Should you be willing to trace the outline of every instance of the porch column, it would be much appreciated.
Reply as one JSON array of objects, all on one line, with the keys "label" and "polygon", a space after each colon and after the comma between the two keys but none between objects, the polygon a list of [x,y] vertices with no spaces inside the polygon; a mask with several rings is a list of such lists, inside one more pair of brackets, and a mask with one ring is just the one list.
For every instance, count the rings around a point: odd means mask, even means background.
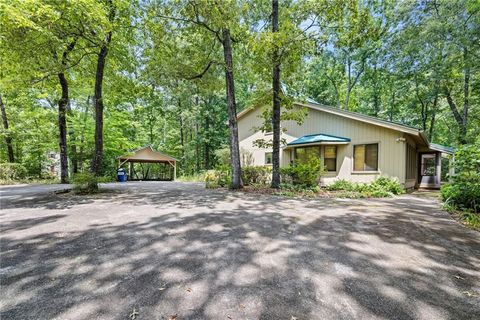
[{"label": "porch column", "polygon": [[436,176],[437,182],[440,187],[441,184],[441,154],[442,153],[438,152],[436,154]]}]

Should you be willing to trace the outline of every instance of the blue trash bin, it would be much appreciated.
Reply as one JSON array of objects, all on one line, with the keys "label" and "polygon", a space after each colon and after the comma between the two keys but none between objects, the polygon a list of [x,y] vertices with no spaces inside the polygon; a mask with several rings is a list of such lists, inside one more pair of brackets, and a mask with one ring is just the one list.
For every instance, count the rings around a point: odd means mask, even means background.
[{"label": "blue trash bin", "polygon": [[126,182],[127,180],[127,176],[125,170],[123,168],[119,168],[117,171],[117,178],[119,182]]}]

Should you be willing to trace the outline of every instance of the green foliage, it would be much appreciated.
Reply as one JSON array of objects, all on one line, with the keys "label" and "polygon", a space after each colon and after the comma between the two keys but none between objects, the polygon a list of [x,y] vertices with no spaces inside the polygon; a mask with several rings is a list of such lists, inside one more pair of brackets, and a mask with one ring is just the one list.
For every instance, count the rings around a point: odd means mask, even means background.
[{"label": "green foliage", "polygon": [[318,185],[320,176],[325,172],[325,169],[321,162],[321,160],[317,157],[312,156],[304,162],[298,161],[287,167],[281,168],[282,183],[289,183],[295,185],[299,185],[307,187],[313,187]]},{"label": "green foliage", "polygon": [[455,153],[453,165],[455,173],[454,175],[450,177],[451,182],[442,186],[441,192],[442,198],[447,206],[456,209],[468,211],[472,211],[478,214],[480,211],[480,144],[474,144],[460,147]]},{"label": "green foliage", "polygon": [[246,167],[242,167],[242,181],[245,186],[254,185],[266,185],[270,184],[272,172],[272,168],[267,166],[248,166]]},{"label": "green foliage", "polygon": [[0,163],[0,180],[13,181],[21,180],[22,179],[26,178],[27,173],[27,169],[22,165],[17,163]]},{"label": "green foliage", "polygon": [[115,180],[117,179],[113,176],[111,175],[109,176],[101,176],[97,177],[97,183],[109,183],[117,181]]},{"label": "green foliage", "polygon": [[218,167],[221,168],[228,168],[230,164],[230,152],[229,148],[224,148],[226,147],[222,148],[221,148],[215,151],[215,155],[216,155],[218,162]]},{"label": "green foliage", "polygon": [[179,177],[177,177],[176,181],[185,182],[206,182],[206,172],[201,172],[190,175],[183,175]]},{"label": "green foliage", "polygon": [[340,197],[351,198],[369,198],[371,197],[376,198],[389,197],[401,194],[405,191],[398,180],[383,176],[382,176],[369,183],[358,183],[352,182],[342,179],[337,180],[333,183],[327,186],[327,190],[332,191],[342,191],[338,194]]},{"label": "green foliage", "polygon": [[231,176],[229,171],[227,170],[208,170],[205,175],[205,178],[206,188],[213,188],[226,187],[230,186],[231,182]]},{"label": "green foliage", "polygon": [[93,174],[88,172],[85,173],[79,173],[74,175],[72,181],[74,186],[73,189],[75,193],[83,194],[87,194],[96,193],[98,190],[98,178]]},{"label": "green foliage", "polygon": [[347,191],[353,191],[354,187],[355,189],[355,184],[351,182],[344,179],[337,179],[339,180],[335,180],[331,185],[330,183],[327,187],[328,190],[333,191],[340,191],[338,190]]},{"label": "green foliage", "polygon": [[404,193],[404,189],[397,179],[390,178],[385,176],[381,176],[372,182],[372,185],[376,188],[382,189],[393,194],[394,195],[398,195]]}]

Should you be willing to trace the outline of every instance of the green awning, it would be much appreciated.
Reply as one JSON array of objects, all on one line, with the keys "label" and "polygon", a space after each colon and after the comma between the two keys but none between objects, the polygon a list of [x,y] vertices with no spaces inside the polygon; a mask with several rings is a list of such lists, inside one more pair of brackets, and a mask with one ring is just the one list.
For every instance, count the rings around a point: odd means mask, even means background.
[{"label": "green awning", "polygon": [[319,133],[319,134],[306,135],[299,138],[287,144],[287,146],[301,145],[306,144],[323,144],[321,143],[328,144],[346,144],[352,141],[348,138],[341,137],[324,134]]},{"label": "green awning", "polygon": [[429,148],[433,150],[438,151],[449,154],[453,154],[455,151],[455,149],[453,147],[445,146],[433,143],[430,143],[429,146]]}]

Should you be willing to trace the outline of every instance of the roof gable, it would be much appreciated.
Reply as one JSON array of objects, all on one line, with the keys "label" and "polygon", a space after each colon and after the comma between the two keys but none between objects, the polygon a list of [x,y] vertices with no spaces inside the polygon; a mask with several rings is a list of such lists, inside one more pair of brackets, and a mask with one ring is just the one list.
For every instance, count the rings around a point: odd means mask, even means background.
[{"label": "roof gable", "polygon": [[141,148],[137,149],[132,152],[134,154],[127,154],[119,157],[118,160],[129,160],[141,162],[174,162],[178,160],[168,155],[155,150],[150,146],[146,146]]},{"label": "roof gable", "polygon": [[345,138],[331,135],[324,134],[318,133],[320,134],[316,134],[306,135],[301,137],[287,144],[288,145],[304,145],[308,144],[331,143],[339,144],[340,143],[347,143],[351,141],[349,138]]},{"label": "roof gable", "polygon": [[[341,109],[310,102],[307,103],[295,102],[293,104],[302,107],[306,107],[313,110],[324,112],[366,123],[382,127],[401,132],[413,135],[419,137],[428,147],[428,140],[421,130],[410,126],[385,120],[355,112],[347,111]],[[258,108],[258,106],[254,107],[251,107],[244,110],[237,115],[238,120],[254,110]]]}]

